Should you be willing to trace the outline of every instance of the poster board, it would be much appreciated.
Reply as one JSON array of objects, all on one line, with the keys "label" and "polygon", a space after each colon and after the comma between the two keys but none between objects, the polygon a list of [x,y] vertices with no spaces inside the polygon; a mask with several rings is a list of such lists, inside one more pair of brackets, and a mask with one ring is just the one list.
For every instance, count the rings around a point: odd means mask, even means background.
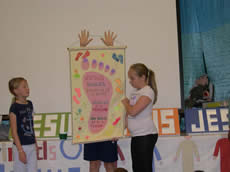
[{"label": "poster board", "polygon": [[92,47],[68,48],[69,52],[70,60],[71,95],[72,130],[73,138],[73,143],[80,143],[93,142],[111,139],[117,137],[122,137],[124,134],[124,116],[125,110],[121,101],[125,94],[125,46],[118,47]]}]

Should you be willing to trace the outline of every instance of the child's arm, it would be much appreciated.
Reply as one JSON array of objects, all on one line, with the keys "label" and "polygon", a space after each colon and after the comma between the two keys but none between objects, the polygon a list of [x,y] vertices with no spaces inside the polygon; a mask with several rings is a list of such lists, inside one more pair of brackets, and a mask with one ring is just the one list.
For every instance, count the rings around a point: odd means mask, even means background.
[{"label": "child's arm", "polygon": [[151,99],[149,97],[145,96],[141,96],[138,100],[134,106],[133,104],[133,106],[129,104],[129,102],[128,98],[123,99],[122,102],[124,105],[126,109],[126,113],[131,116],[135,116],[141,112],[143,110],[149,105],[150,102],[151,104]]},{"label": "child's arm", "polygon": [[126,112],[125,117],[125,129],[128,128],[128,114]]},{"label": "child's arm", "polygon": [[10,125],[13,139],[18,151],[19,155],[19,160],[24,163],[28,162],[26,160],[26,155],[23,149],[18,136],[17,131],[17,121],[16,116],[12,111],[9,115],[10,119]]}]

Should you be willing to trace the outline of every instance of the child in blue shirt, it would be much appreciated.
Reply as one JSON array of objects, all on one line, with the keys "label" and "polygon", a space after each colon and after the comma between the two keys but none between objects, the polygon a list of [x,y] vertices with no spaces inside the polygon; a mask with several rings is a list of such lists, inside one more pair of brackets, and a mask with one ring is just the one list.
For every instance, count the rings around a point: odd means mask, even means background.
[{"label": "child in blue shirt", "polygon": [[14,78],[9,81],[9,89],[11,93],[15,96],[12,103],[9,111],[10,123],[11,130],[13,139],[13,152],[14,162],[13,166],[14,172],[37,172],[37,164],[36,147],[37,149],[35,135],[33,125],[33,105],[31,101],[27,100],[27,98],[29,95],[29,89],[27,81],[21,77],[17,77],[19,78]]}]

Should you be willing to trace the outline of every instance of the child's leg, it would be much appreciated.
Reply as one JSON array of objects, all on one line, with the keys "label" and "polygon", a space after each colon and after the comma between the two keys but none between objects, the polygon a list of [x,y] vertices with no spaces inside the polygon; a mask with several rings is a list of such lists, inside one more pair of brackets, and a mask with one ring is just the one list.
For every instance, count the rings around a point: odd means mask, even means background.
[{"label": "child's leg", "polygon": [[23,146],[23,148],[26,154],[27,158],[27,165],[26,163],[27,172],[37,172],[37,158],[36,149],[36,145],[34,144],[30,145]]},{"label": "child's leg", "polygon": [[109,162],[104,162],[104,166],[106,170],[106,172],[114,172],[115,168],[116,170],[115,164],[116,166],[115,162],[111,162],[107,163]]},{"label": "child's leg", "polygon": [[99,172],[100,167],[101,165],[101,161],[99,160],[95,160],[97,161],[90,161],[89,167],[89,171],[92,172]]},{"label": "child's leg", "polygon": [[137,136],[132,138],[131,143],[131,152],[132,162],[133,172],[142,172],[140,171],[147,172],[152,172],[152,166],[153,154],[153,150],[157,140],[158,136],[157,134],[150,134],[152,135],[141,136]]},{"label": "child's leg", "polygon": [[13,145],[13,157],[14,161],[13,164],[13,168],[14,172],[25,172],[26,170],[26,165],[19,160],[19,153],[15,145]]}]

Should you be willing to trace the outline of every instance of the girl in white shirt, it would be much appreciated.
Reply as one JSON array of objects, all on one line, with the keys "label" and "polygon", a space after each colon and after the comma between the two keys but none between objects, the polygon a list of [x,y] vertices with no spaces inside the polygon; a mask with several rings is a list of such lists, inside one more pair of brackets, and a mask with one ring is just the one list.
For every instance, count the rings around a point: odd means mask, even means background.
[{"label": "girl in white shirt", "polygon": [[152,110],[153,104],[156,104],[158,92],[154,72],[146,67],[144,64],[138,63],[137,64],[133,64],[130,68],[128,72],[128,76],[130,80],[130,84],[136,89],[132,93],[130,99],[126,98],[122,100],[123,103],[126,109],[126,117],[128,125],[127,126],[130,132],[132,137],[131,142],[131,148],[132,164],[133,172],[152,172],[152,168],[153,150],[158,138],[158,133],[152,119]]}]

